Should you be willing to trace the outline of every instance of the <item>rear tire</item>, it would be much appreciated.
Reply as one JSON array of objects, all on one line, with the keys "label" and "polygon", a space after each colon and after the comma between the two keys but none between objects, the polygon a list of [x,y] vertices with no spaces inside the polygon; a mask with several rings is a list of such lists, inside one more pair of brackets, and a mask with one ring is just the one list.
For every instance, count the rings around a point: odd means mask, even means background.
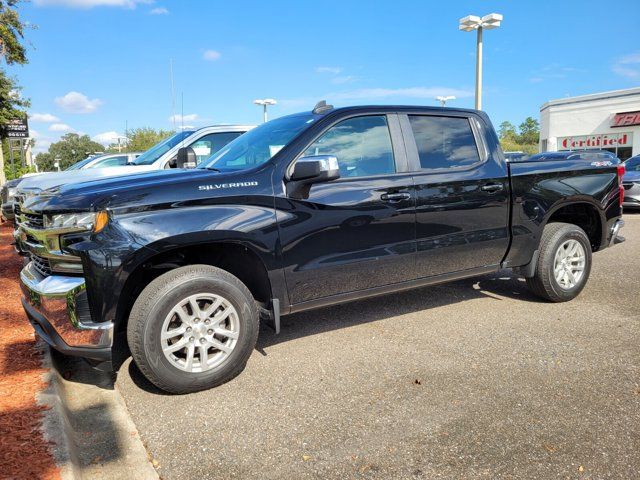
[{"label": "rear tire", "polygon": [[178,268],[164,274],[152,281],[140,294],[133,306],[127,327],[127,340],[135,363],[146,378],[159,388],[168,392],[181,394],[212,388],[231,380],[243,370],[256,344],[259,328],[257,305],[247,287],[229,272],[207,265],[193,265]]},{"label": "rear tire", "polygon": [[539,255],[536,266],[534,276],[525,280],[529,288],[537,296],[553,302],[565,302],[573,299],[580,293],[586,284],[590,273],[592,261],[592,253],[590,241],[585,232],[576,225],[558,222],[547,224],[544,228],[539,249]]}]

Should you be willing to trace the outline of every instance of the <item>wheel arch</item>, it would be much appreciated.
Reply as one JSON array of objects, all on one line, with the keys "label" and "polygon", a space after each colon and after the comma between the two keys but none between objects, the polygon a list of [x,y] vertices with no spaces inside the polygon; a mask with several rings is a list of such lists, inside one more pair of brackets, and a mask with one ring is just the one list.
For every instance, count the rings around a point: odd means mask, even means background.
[{"label": "wheel arch", "polygon": [[549,209],[541,226],[543,229],[548,223],[561,222],[568,223],[578,226],[583,229],[589,238],[593,251],[598,251],[606,241],[606,220],[605,215],[600,206],[588,197],[582,197],[580,198],[570,198],[559,202]]}]

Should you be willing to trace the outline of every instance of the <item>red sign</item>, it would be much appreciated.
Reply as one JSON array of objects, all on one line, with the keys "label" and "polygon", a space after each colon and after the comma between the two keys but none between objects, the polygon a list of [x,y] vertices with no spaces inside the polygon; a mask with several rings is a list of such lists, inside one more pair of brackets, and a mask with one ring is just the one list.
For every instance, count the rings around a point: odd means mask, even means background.
[{"label": "red sign", "polygon": [[619,113],[615,114],[613,118],[611,123],[611,127],[620,127],[625,126],[640,125],[640,111],[636,111],[634,112],[629,112]]},{"label": "red sign", "polygon": [[610,148],[628,146],[632,145],[632,132],[623,132],[625,133],[599,134],[585,136],[565,137],[558,138],[559,150],[592,149]]}]

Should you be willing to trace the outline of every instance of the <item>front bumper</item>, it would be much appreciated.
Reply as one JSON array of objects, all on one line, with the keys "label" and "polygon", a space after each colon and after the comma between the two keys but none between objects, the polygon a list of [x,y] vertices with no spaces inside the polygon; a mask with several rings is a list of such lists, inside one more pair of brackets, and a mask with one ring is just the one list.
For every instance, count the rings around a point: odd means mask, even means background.
[{"label": "front bumper", "polygon": [[22,303],[29,320],[39,336],[55,349],[66,354],[79,356],[98,361],[109,361],[111,357],[111,349],[113,342],[113,326],[112,322],[96,323],[92,322],[89,314],[84,279],[80,277],[56,275],[42,276],[29,262],[21,272],[20,277],[23,294]]}]

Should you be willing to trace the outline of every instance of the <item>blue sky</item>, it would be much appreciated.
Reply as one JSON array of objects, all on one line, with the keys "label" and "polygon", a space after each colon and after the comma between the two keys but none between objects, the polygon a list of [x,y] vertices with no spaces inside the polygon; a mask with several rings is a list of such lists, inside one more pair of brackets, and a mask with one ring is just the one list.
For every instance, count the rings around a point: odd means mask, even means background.
[{"label": "blue sky", "polygon": [[485,33],[484,93],[483,106],[497,125],[505,119],[517,124],[527,116],[538,117],[540,104],[552,98],[640,86],[640,1],[381,1],[291,1],[81,0],[34,0],[21,6],[22,17],[38,27],[27,32],[30,64],[9,69],[32,102],[30,128],[36,132],[38,152],[67,131],[83,132],[104,142],[111,135],[135,127],[173,128],[169,63],[173,59],[177,114],[184,112],[184,125],[200,126],[213,123],[259,123],[262,114],[251,100],[270,96],[280,102],[269,111],[273,117],[311,108],[318,99],[325,99],[336,106],[359,104],[409,104],[434,105],[437,94],[457,95],[451,106],[472,107],[475,69],[475,33],[458,32],[457,19],[469,14],[503,13],[503,26]]}]

